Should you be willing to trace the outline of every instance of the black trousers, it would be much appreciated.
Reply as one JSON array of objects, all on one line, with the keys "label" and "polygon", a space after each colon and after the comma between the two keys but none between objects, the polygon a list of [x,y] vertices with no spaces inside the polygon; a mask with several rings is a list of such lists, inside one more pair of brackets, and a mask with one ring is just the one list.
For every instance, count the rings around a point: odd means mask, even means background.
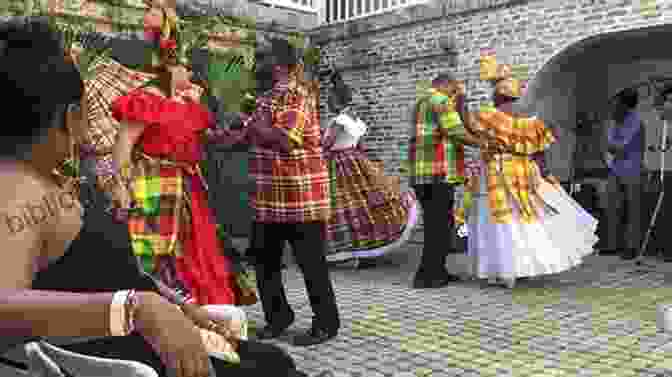
[{"label": "black trousers", "polygon": [[282,279],[282,260],[285,242],[289,242],[296,261],[304,277],[309,300],[314,313],[313,326],[331,332],[336,332],[340,326],[340,320],[334,292],[325,256],[325,239],[326,227],[324,223],[315,222],[299,224],[267,223],[254,223],[252,246],[252,252],[254,256],[257,282],[259,293],[267,324],[280,327],[286,325],[294,319],[294,313],[288,302]]},{"label": "black trousers", "polygon": [[623,249],[633,252],[639,251],[643,238],[647,221],[653,213],[648,211],[641,205],[645,202],[642,200],[644,179],[640,176],[634,176],[622,177],[611,175],[608,181],[608,197],[607,220],[608,232],[606,241],[608,250],[619,250]]},{"label": "black trousers", "polygon": [[[241,364],[231,364],[215,358],[211,358],[213,366],[218,377],[280,376],[285,377],[307,377],[305,373],[297,371],[293,360],[290,356],[277,346],[255,342],[241,341],[239,352]],[[133,335],[124,337],[113,337],[61,347],[74,352],[96,357],[110,358],[137,361],[150,366],[162,377],[168,377],[172,375],[165,368],[159,357],[140,335]]]},{"label": "black trousers", "polygon": [[414,185],[413,188],[422,207],[424,227],[424,242],[421,260],[416,277],[422,279],[428,279],[441,278],[446,272],[445,264],[447,255],[453,253],[458,253],[456,242],[455,224],[453,210],[455,199],[455,185],[446,183]]}]

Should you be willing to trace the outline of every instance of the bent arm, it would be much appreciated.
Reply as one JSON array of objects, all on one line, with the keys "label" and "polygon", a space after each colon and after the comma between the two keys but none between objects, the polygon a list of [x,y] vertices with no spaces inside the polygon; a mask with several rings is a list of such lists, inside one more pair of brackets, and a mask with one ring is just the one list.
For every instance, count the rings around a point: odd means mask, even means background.
[{"label": "bent arm", "polygon": [[15,288],[1,288],[0,293],[0,332],[3,337],[29,337],[33,336],[46,337],[102,337],[110,335],[110,307],[114,293],[86,294],[68,293]]},{"label": "bent arm", "polygon": [[638,116],[632,114],[624,119],[624,124],[620,130],[620,137],[615,137],[614,130],[611,130],[609,134],[609,152],[614,153],[618,153],[623,152],[625,148],[632,140],[637,133],[641,129],[643,125]]},{"label": "bent arm", "polygon": [[[32,290],[31,286],[37,258],[43,244],[40,228],[26,228],[19,232],[11,233],[2,228],[0,240],[10,252],[6,253],[0,266],[0,337],[85,336],[97,337],[109,335],[110,309],[113,294],[108,293],[96,294],[82,294]],[[10,206],[8,213],[14,212]]]}]

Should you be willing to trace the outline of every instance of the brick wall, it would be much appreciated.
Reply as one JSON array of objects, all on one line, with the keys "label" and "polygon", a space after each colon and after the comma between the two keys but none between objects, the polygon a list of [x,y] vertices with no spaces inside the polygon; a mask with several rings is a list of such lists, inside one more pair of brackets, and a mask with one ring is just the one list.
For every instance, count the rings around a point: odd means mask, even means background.
[{"label": "brick wall", "polygon": [[[355,98],[361,113],[372,129],[364,141],[372,156],[384,160],[389,174],[399,174],[399,146],[406,143],[410,112],[408,107],[414,101],[416,81],[431,78],[441,71],[451,70],[466,82],[470,108],[488,99],[491,88],[478,80],[480,48],[495,48],[499,61],[527,68],[533,87],[535,75],[551,58],[576,42],[597,34],[638,28],[669,23],[672,18],[672,4],[663,1],[601,0],[533,0],[529,1],[441,1],[342,24],[319,27],[312,32],[313,41],[322,46],[325,66],[330,62],[343,71],[343,77],[357,92]],[[577,79],[566,71],[560,79],[571,82],[564,91],[549,97],[536,99],[539,105],[560,114],[560,118],[571,124],[575,120],[572,111],[574,103],[571,81]],[[551,167],[563,177],[569,177],[571,133],[562,131],[560,135],[570,141],[553,147],[550,154]],[[449,58],[440,47],[441,40],[453,36],[459,54],[456,67],[451,67]],[[323,118],[331,116],[324,107]]]},{"label": "brick wall", "polygon": [[[331,62],[344,71],[344,78],[356,91],[356,103],[372,129],[365,141],[373,156],[385,160],[391,172],[399,172],[398,144],[404,142],[410,113],[408,106],[414,101],[416,81],[431,78],[440,71],[451,70],[466,81],[471,107],[486,100],[490,92],[489,88],[477,80],[480,48],[495,47],[499,60],[515,65],[527,65],[531,78],[552,57],[575,42],[599,33],[637,28],[667,23],[672,16],[672,4],[649,9],[651,1],[585,1],[539,0],[535,1],[451,1],[417,6],[349,23],[317,28],[312,33],[313,41],[323,46],[324,63]],[[459,55],[456,68],[450,68],[449,58],[439,47],[440,39],[454,36]],[[548,105],[564,111],[571,108],[570,104],[561,107],[556,98]],[[324,107],[323,118],[330,116]],[[574,121],[569,115],[567,121]]]}]

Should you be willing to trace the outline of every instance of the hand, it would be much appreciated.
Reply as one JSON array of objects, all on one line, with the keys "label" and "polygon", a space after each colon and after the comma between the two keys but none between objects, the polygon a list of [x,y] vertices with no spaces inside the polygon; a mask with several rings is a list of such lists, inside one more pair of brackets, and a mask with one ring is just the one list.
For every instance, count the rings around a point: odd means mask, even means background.
[{"label": "hand", "polygon": [[557,186],[561,186],[561,184],[558,178],[552,175],[550,175],[544,178],[545,180],[553,185]]},{"label": "hand", "polygon": [[200,306],[190,303],[188,303],[181,307],[184,315],[191,320],[197,327],[208,330],[213,322],[218,325],[214,330],[225,338],[230,341],[235,341],[240,340],[241,336],[240,332],[242,324],[236,323],[230,319],[209,311]]},{"label": "hand", "polygon": [[160,357],[166,368],[173,368],[177,377],[209,377],[209,357],[202,340],[199,329],[175,306],[162,297],[152,292],[138,293],[139,303],[135,316],[138,331],[151,346]]},{"label": "hand", "polygon": [[132,199],[128,190],[124,187],[123,187],[121,183],[116,183],[113,188],[111,192],[112,200],[114,208],[125,209],[129,209],[132,203]]},{"label": "hand", "polygon": [[124,127],[120,133],[119,138],[123,137],[126,140],[118,140],[118,142],[123,142],[127,143],[131,146],[135,145],[138,141],[142,135],[146,127],[146,125],[139,123],[131,123],[121,122],[121,127]]}]

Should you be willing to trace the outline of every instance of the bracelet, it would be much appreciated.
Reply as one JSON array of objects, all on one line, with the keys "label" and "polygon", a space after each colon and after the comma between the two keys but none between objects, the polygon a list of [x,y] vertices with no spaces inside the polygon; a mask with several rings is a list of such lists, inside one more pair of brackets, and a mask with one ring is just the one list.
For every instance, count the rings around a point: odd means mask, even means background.
[{"label": "bracelet", "polygon": [[125,321],[125,332],[127,336],[132,333],[136,330],[135,319],[135,313],[137,309],[139,303],[136,290],[132,289],[128,294],[125,304],[125,312],[126,316]]},{"label": "bracelet", "polygon": [[130,291],[125,290],[115,292],[110,307],[109,329],[111,336],[126,336],[126,304]]},{"label": "bracelet", "polygon": [[187,297],[180,292],[180,290],[176,290],[174,291],[173,292],[173,296],[174,304],[179,306],[181,308],[186,304],[188,300]]}]

